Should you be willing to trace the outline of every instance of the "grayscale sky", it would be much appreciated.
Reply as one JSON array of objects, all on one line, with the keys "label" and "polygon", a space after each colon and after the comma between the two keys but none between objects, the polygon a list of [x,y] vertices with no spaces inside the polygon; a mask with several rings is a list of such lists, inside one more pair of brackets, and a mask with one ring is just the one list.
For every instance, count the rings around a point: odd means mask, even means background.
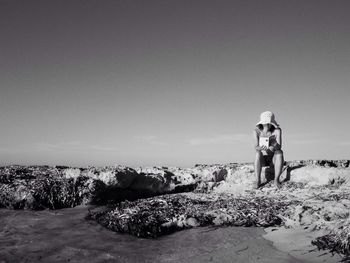
[{"label": "grayscale sky", "polygon": [[82,166],[89,165],[168,165],[191,166],[197,163],[219,163],[249,161],[253,160],[252,132],[261,112],[267,110],[273,111],[283,131],[283,147],[286,159],[326,158],[331,159],[349,158],[350,133],[350,1],[295,0],[255,1],[244,0],[240,1],[142,0],[94,0],[54,1],[0,0],[0,122],[1,126],[0,149],[0,164],[62,164]]}]

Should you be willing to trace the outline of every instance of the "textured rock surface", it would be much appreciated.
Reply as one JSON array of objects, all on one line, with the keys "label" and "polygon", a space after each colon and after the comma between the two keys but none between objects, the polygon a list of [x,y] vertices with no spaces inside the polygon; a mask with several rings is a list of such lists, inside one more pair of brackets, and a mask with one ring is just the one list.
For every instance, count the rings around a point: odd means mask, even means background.
[{"label": "textured rock surface", "polygon": [[24,167],[20,166],[0,167],[0,206],[9,208],[20,209],[24,208],[31,209],[43,209],[48,208],[53,209],[71,207],[82,204],[92,203],[103,204],[110,202],[115,202],[127,199],[132,200],[137,198],[150,196],[171,191],[170,180],[156,174],[139,174],[134,169],[120,166],[115,167],[93,168],[76,168],[37,166]]},{"label": "textured rock surface", "polygon": [[[16,166],[0,167],[0,206],[18,209],[24,208],[35,209],[72,207],[81,204],[91,203],[104,204],[152,196],[161,194],[192,191],[204,193],[227,193],[240,195],[253,187],[255,181],[253,166],[249,164],[241,164],[233,163],[224,165],[197,165],[192,168],[161,167],[139,168],[135,170],[131,168],[121,166],[111,167],[104,167],[72,168],[59,166],[55,167],[41,166]],[[305,166],[335,168],[344,168],[349,167],[349,160],[338,160],[334,161],[324,160],[289,161],[288,167],[282,175],[282,180],[288,179],[292,175],[292,181],[310,184],[325,184],[332,180],[335,184],[340,182],[335,173],[329,170],[326,176],[319,176],[320,170],[307,175],[308,171],[296,169]]]},{"label": "textured rock surface", "polygon": [[70,178],[63,178],[62,169],[58,168],[42,166],[24,167],[18,166],[0,167],[0,206],[18,209],[24,208],[35,209],[39,209],[50,208],[54,209],[66,207],[71,207],[83,203],[88,199],[90,193],[94,187],[93,182],[86,177]]},{"label": "textured rock surface", "polygon": [[122,202],[113,209],[109,210],[95,212],[91,211],[89,217],[97,221],[108,228],[115,231],[132,234],[141,237],[155,237],[186,228],[199,226],[216,225],[251,226],[263,226],[280,225],[282,221],[281,216],[284,212],[290,203],[289,201],[277,201],[261,197],[253,198],[248,200],[239,198],[219,198],[211,200],[204,197],[200,198],[181,194],[175,194],[171,195],[166,195],[130,202]]},{"label": "textured rock surface", "polygon": [[[266,185],[257,191],[253,189],[255,180],[253,164],[197,165],[192,168],[160,167],[140,168],[134,169],[121,166],[95,168],[97,167],[80,168],[37,166],[9,166],[0,168],[0,206],[18,209],[56,209],[90,203],[109,205],[103,209],[91,211],[88,217],[97,221],[111,230],[127,233],[142,237],[155,237],[186,228],[209,225],[270,226],[280,225],[288,227],[303,227],[315,230],[329,231],[327,235],[317,238],[314,242],[318,247],[349,255],[350,230],[350,169],[348,160],[308,160],[289,162],[281,177],[283,182],[281,189],[276,189],[265,177]],[[186,191],[192,192],[184,194],[173,194]]]},{"label": "textured rock surface", "polygon": [[217,166],[199,167],[186,169],[161,167],[141,168],[135,170],[131,168],[121,166],[111,167],[102,167],[72,168],[59,166],[55,167],[41,166],[10,166],[6,167],[0,167],[0,207],[4,207],[18,209],[43,209],[47,208],[54,209],[69,207],[87,203],[104,204],[126,200],[134,200],[138,198],[148,197],[161,194],[191,191],[195,189],[199,183],[203,183],[220,181],[224,180],[227,174],[226,169]]},{"label": "textured rock surface", "polygon": [[350,170],[344,161],[329,162],[317,161],[306,161],[302,162],[291,162],[282,177],[282,189],[276,189],[271,182],[258,190],[253,190],[254,180],[254,172],[252,164],[226,166],[227,174],[225,180],[217,182],[210,179],[208,170],[223,169],[216,166],[197,166],[192,173],[196,175],[198,169],[206,170],[206,180],[199,182],[196,190],[191,193],[172,195],[167,195],[129,202],[123,202],[102,211],[91,211],[89,217],[97,221],[111,230],[131,234],[142,237],[156,237],[160,235],[187,228],[199,226],[212,225],[270,226],[284,226],[290,228],[307,228],[313,231],[321,230],[330,233],[314,240],[314,244],[321,248],[349,255],[350,221],[349,217],[350,205]]}]

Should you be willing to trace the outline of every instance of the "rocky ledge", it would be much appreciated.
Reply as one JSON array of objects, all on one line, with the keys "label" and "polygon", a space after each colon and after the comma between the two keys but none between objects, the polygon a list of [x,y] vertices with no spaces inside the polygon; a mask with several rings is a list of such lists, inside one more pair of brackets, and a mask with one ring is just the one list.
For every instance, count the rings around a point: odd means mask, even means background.
[{"label": "rocky ledge", "polygon": [[312,241],[316,246],[349,256],[350,252],[350,175],[349,160],[334,161],[324,160],[288,161],[281,177],[283,187],[276,189],[269,181],[274,177],[268,169],[264,169],[265,185],[260,189],[254,190],[255,179],[253,164],[200,165],[190,168],[155,167],[134,169],[122,166],[98,168],[91,167],[85,168],[34,166],[29,167],[11,166],[0,168],[0,205],[8,208],[23,209],[54,209],[92,203],[101,205],[90,211],[88,218],[96,221],[111,230],[134,235],[140,237],[152,238],[187,228],[210,225],[255,226],[280,226],[294,228],[298,227],[307,228],[313,231],[321,230],[327,233]]},{"label": "rocky ledge", "polygon": [[[131,234],[139,237],[152,238],[188,228],[211,225],[218,226],[277,226],[291,228],[302,228],[324,233],[312,242],[320,249],[328,249],[333,252],[342,253],[345,257],[350,255],[350,221],[349,217],[350,201],[350,170],[348,161],[297,161],[288,163],[281,177],[283,186],[278,190],[268,180],[269,176],[267,168],[264,172],[265,176],[265,186],[258,190],[254,189],[255,178],[252,164],[231,164],[226,166],[214,165],[198,165],[194,169],[201,169],[207,177],[205,181],[198,182],[195,191],[184,193],[170,194],[133,201],[124,201],[112,206],[100,208],[90,211],[88,218],[95,220],[104,226],[114,231]],[[218,180],[218,174],[224,174],[224,180]],[[213,179],[208,180],[210,173]]]},{"label": "rocky ledge", "polygon": [[254,197],[249,199],[243,198],[220,198],[210,199],[200,194],[195,195],[173,194],[139,200],[132,202],[126,201],[120,203],[112,209],[100,209],[90,211],[88,218],[93,219],[108,228],[114,231],[131,234],[138,237],[153,238],[176,231],[187,228],[212,225],[243,226],[259,226],[264,227],[280,225],[282,221],[279,215],[285,213],[286,208],[291,205],[291,201],[277,201],[263,197]]},{"label": "rocky ledge", "polygon": [[124,200],[132,200],[161,194],[192,190],[196,187],[196,182],[190,174],[188,179],[184,176],[178,177],[166,169],[159,169],[155,168],[146,173],[141,170],[137,171],[131,168],[122,166],[107,167],[95,168],[97,167],[79,168],[74,168],[58,166],[54,167],[42,166],[8,166],[6,167],[0,167],[0,207],[19,209],[56,209],[72,207],[83,204],[102,204],[115,203]]}]

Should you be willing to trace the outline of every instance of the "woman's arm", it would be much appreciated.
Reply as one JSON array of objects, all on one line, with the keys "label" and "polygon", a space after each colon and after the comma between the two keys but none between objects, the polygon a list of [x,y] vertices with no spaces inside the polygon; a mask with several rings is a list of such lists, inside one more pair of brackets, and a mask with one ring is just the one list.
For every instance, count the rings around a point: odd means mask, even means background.
[{"label": "woman's arm", "polygon": [[277,129],[276,138],[278,148],[279,146],[278,150],[280,150],[282,147],[282,131],[279,127],[279,129]]},{"label": "woman's arm", "polygon": [[282,146],[282,130],[279,128],[275,130],[274,133],[276,137],[276,144],[272,146],[271,146],[268,148],[272,151],[278,150],[281,150]]},{"label": "woman's arm", "polygon": [[259,145],[259,135],[258,135],[256,130],[254,130],[253,133],[254,142],[254,146],[255,150],[261,150],[261,147]]}]

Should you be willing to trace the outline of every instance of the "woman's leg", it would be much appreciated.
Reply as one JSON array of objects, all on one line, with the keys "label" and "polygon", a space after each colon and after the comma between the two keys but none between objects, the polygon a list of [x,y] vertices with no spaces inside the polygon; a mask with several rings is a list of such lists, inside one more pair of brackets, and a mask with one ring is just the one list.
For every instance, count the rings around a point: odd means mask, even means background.
[{"label": "woman's leg", "polygon": [[284,163],[283,152],[282,150],[278,150],[276,151],[275,152],[273,158],[274,169],[275,173],[275,185],[278,187],[280,187],[280,183],[279,178],[282,172],[283,165]]},{"label": "woman's leg", "polygon": [[257,181],[256,188],[259,188],[261,184],[261,172],[263,164],[263,155],[261,151],[256,151],[256,155],[254,164],[255,168],[255,173]]}]

